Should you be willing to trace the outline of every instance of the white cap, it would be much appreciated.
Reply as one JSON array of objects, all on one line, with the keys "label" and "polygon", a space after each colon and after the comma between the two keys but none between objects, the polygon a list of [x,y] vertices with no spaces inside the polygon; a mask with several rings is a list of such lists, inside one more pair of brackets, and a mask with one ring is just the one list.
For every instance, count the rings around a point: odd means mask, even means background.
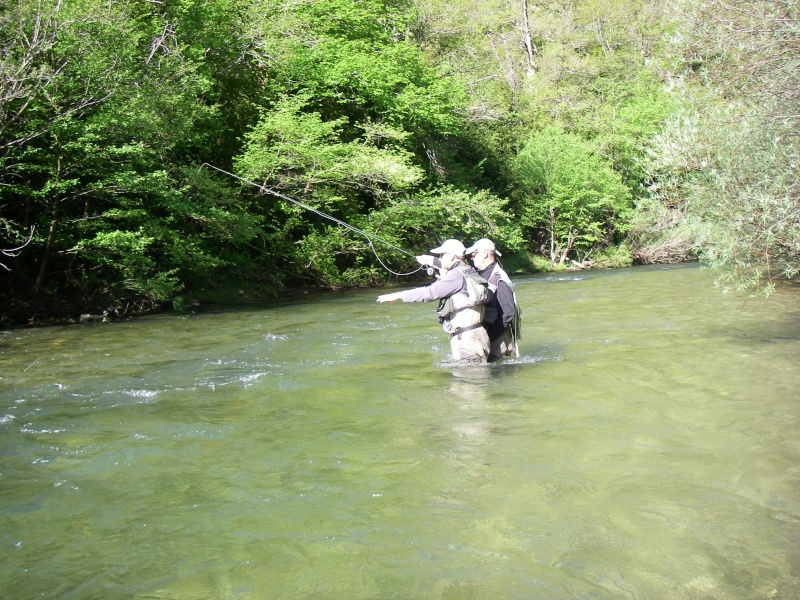
[{"label": "white cap", "polygon": [[498,256],[502,256],[501,252],[497,251],[494,243],[490,240],[486,238],[482,238],[474,243],[473,245],[465,250],[466,254],[471,254],[478,251],[485,251],[490,252]]},{"label": "white cap", "polygon": [[430,252],[433,254],[441,254],[448,253],[459,257],[463,257],[465,253],[465,247],[461,242],[455,239],[448,239],[437,248],[432,249]]}]

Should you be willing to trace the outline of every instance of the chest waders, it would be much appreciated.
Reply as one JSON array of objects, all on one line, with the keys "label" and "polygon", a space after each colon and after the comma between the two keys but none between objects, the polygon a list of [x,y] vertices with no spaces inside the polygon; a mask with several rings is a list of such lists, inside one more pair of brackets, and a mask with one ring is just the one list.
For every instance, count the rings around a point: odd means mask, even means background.
[{"label": "chest waders", "polygon": [[515,314],[514,318],[510,324],[512,340],[513,340],[516,358],[520,358],[519,344],[519,340],[521,336],[522,312],[517,299],[513,284],[501,266],[501,270],[493,273],[488,282],[489,289],[494,293],[500,281],[504,281],[508,285],[511,290],[514,304]]},{"label": "chest waders", "polygon": [[476,272],[474,268],[465,265],[461,265],[455,268],[464,276],[464,282],[460,291],[446,298],[441,300],[436,312],[440,323],[445,331],[453,337],[467,331],[481,327],[484,313],[484,305],[489,298],[488,282]]}]

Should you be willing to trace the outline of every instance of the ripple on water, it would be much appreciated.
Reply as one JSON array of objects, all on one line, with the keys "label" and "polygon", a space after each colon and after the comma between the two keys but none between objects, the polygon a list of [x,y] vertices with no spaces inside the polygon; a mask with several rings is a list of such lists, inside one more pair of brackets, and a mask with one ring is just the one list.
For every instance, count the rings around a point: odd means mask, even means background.
[{"label": "ripple on water", "polygon": [[124,389],[114,393],[118,393],[132,397],[138,399],[145,401],[149,401],[159,395],[160,391],[159,390],[145,389]]},{"label": "ripple on water", "polygon": [[277,309],[241,310],[184,320],[166,316],[117,327],[29,331],[2,355],[4,376],[0,390],[0,510],[6,547],[0,595],[213,598],[253,596],[379,598],[800,598],[795,566],[800,533],[798,413],[798,309],[746,307],[711,290],[698,269],[672,271],[636,270],[521,280],[516,290],[529,324],[521,355],[486,366],[467,366],[447,360],[448,342],[426,307],[377,307],[372,292],[339,294]]}]

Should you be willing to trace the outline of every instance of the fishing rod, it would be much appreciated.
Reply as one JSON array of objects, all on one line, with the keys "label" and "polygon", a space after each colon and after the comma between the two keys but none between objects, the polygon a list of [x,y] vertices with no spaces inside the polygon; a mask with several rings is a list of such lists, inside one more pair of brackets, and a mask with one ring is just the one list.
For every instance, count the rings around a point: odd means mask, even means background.
[{"label": "fishing rod", "polygon": [[283,200],[294,204],[304,209],[312,212],[366,238],[375,257],[384,269],[395,276],[409,276],[423,269],[424,265],[408,273],[399,273],[394,271],[387,266],[380,257],[373,243],[373,239],[382,243],[391,248],[411,257],[416,259],[415,255],[375,235],[369,234],[365,231],[322,211],[274,190],[264,185],[260,185],[245,178],[210,164],[211,163],[202,163],[199,168],[208,167],[236,179],[260,189],[263,193],[267,193]]}]

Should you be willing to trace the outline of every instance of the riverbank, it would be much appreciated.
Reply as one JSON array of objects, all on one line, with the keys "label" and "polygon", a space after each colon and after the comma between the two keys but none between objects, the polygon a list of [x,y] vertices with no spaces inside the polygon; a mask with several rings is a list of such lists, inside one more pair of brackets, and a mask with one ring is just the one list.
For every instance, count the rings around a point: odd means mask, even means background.
[{"label": "riverbank", "polygon": [[[99,292],[97,298],[89,299],[82,296],[46,297],[38,300],[9,297],[8,292],[0,294],[0,328],[31,327],[117,321],[145,315],[168,313],[184,313],[215,306],[245,306],[261,304],[276,300],[332,290],[328,287],[305,285],[288,285],[278,288],[270,282],[256,281],[239,277],[209,281],[201,287],[186,290],[172,299],[161,303],[137,301],[117,301],[105,298]],[[629,253],[619,249],[613,253],[603,255],[594,260],[588,257],[582,261],[566,260],[561,264],[553,264],[550,260],[538,255],[522,254],[509,255],[503,261],[504,267],[512,277],[551,272],[564,272],[620,268],[633,266],[634,260]],[[426,275],[420,274],[403,280],[411,285],[424,285],[430,280]],[[400,282],[395,279],[384,284],[394,285]],[[352,287],[377,287],[365,285]],[[672,263],[693,261],[679,260]]]}]

